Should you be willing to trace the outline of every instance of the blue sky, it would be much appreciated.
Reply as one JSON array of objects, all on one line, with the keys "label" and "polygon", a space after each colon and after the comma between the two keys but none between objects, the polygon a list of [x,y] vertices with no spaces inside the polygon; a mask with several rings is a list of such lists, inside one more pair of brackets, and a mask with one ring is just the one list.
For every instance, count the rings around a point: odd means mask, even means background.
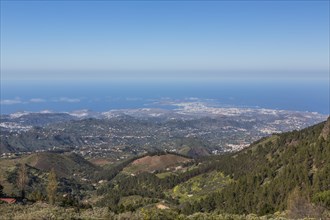
[{"label": "blue sky", "polygon": [[145,78],[160,79],[179,76],[184,79],[192,76],[208,78],[233,76],[240,77],[274,78],[278,77],[291,78],[314,78],[329,79],[329,1],[220,1],[198,1],[188,2],[160,1],[156,2],[148,1],[107,2],[103,1],[34,1],[1,1],[1,79],[80,79]]}]

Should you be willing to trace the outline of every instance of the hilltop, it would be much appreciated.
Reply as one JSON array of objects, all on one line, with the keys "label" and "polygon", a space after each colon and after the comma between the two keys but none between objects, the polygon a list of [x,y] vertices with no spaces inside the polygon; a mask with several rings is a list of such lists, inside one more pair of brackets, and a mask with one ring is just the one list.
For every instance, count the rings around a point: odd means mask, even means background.
[{"label": "hilltop", "polygon": [[54,169],[56,173],[59,177],[69,177],[77,173],[84,173],[86,174],[95,172],[98,168],[80,156],[76,154],[72,153],[68,153],[62,154],[47,152],[41,152],[43,153],[38,153],[28,156],[22,161],[31,166],[40,170],[48,172],[52,169]]},{"label": "hilltop", "polygon": [[83,184],[87,180],[92,178],[98,170],[100,169],[77,154],[71,153],[43,152],[39,153],[35,153],[30,155],[26,155],[12,159],[0,159],[0,184],[4,186],[4,192],[9,195],[18,193],[17,180],[20,164],[26,164],[29,181],[27,188],[28,193],[39,190],[45,194],[45,188],[47,181],[47,177],[49,172],[54,169],[58,178],[61,179],[62,191],[71,190],[70,188]]},{"label": "hilltop", "polygon": [[181,164],[183,165],[192,160],[178,155],[170,154],[165,154],[163,155],[146,156],[135,160],[124,169],[123,171],[131,174],[138,174],[144,172],[153,172],[157,171],[159,172],[167,170],[167,171],[181,169]]}]

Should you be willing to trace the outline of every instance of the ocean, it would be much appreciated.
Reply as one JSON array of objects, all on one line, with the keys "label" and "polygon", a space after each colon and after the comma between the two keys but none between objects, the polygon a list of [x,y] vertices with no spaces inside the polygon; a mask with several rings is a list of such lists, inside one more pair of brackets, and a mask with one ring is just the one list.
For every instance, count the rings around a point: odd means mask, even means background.
[{"label": "ocean", "polygon": [[171,82],[141,82],[130,81],[126,82],[74,81],[24,81],[1,81],[1,114],[7,114],[22,111],[38,112],[45,110],[57,112],[65,112],[84,109],[100,112],[116,109],[149,108],[172,108],[173,106],[161,104],[165,100],[169,100],[177,102],[190,101],[196,101],[211,102],[220,106],[264,108],[316,112],[328,115],[330,114],[329,105],[329,81],[308,81],[304,80],[292,81],[230,81],[230,80],[207,82],[208,81],[196,82],[189,81]]}]

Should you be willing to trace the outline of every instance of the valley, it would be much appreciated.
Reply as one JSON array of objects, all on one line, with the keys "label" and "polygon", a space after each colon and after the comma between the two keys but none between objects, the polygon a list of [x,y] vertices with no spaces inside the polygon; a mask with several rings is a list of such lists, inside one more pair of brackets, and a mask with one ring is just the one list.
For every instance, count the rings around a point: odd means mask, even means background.
[{"label": "valley", "polygon": [[[261,139],[242,150],[221,155],[210,155],[190,156],[174,152],[157,150],[131,156],[119,160],[108,157],[97,158],[91,157],[84,157],[80,154],[69,151],[30,152],[30,154],[18,155],[14,158],[0,158],[0,185],[4,187],[2,193],[9,197],[16,197],[20,194],[20,190],[16,183],[20,172],[20,164],[26,164],[28,180],[25,187],[27,202],[24,206],[0,204],[0,209],[6,218],[18,218],[23,210],[14,213],[9,211],[14,208],[21,209],[25,207],[26,219],[46,217],[51,214],[58,218],[66,218],[70,217],[88,219],[90,214],[96,218],[119,219],[230,219],[248,219],[271,218],[286,219],[308,217],[314,219],[330,217],[329,208],[330,138],[329,130],[330,124],[330,117],[328,120],[302,130],[276,134]],[[49,181],[49,174],[53,169],[56,173],[58,186],[55,206],[47,204],[48,193],[46,189]],[[80,212],[74,211],[74,207],[79,207]]]},{"label": "valley", "polygon": [[330,220],[330,131],[329,0],[256,0],[205,0],[146,0],[73,0],[21,1],[0,0],[0,220]]},{"label": "valley", "polygon": [[1,115],[0,124],[1,135],[0,150],[0,156],[6,158],[21,154],[29,154],[34,152],[55,151],[70,151],[89,159],[96,158],[107,158],[116,161],[153,151],[164,151],[175,152],[193,157],[215,155],[242,150],[258,139],[277,133],[300,129],[325,120],[327,116],[315,113],[264,109],[238,108],[223,108],[211,106],[198,102],[173,103],[180,108],[172,110],[158,109],[142,109],[116,110],[100,113],[82,110],[69,113],[53,113],[49,112],[33,113],[17,113],[9,115]]}]

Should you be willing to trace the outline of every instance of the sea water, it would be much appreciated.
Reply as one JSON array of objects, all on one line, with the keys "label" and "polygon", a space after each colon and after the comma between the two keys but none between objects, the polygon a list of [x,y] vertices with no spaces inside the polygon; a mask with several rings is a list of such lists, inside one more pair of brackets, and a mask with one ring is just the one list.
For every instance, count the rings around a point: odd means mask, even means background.
[{"label": "sea water", "polygon": [[232,80],[204,81],[179,81],[181,82],[139,81],[93,81],[32,81],[8,80],[1,82],[1,114],[7,114],[19,111],[27,111],[36,112],[46,110],[57,112],[67,112],[76,110],[87,109],[92,111],[101,112],[116,109],[149,108],[171,108],[174,106],[163,104],[167,100],[171,100],[171,102],[178,102],[199,101],[216,103],[219,106],[226,106],[262,108],[317,112],[323,114],[329,114],[329,81],[314,80],[310,81],[306,80],[274,81],[237,81]]}]

